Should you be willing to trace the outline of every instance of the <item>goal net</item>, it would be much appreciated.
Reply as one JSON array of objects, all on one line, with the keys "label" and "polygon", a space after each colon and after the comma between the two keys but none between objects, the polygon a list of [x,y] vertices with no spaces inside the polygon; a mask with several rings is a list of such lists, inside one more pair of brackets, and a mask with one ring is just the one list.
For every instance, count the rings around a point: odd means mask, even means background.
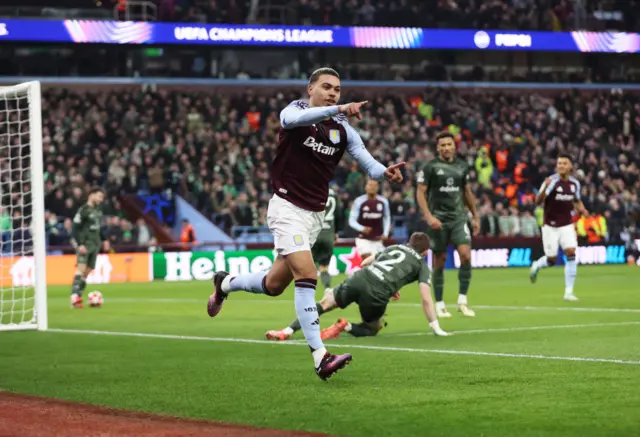
[{"label": "goal net", "polygon": [[18,85],[0,88],[0,231],[1,235],[0,250],[0,330],[47,329],[46,272],[43,171],[41,112],[41,94],[39,82],[26,82]]}]

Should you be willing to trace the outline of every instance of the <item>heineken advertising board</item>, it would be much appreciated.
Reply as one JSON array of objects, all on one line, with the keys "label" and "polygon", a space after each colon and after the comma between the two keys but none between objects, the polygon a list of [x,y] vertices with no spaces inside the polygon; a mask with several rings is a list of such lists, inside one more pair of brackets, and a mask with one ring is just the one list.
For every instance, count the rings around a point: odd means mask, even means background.
[{"label": "heineken advertising board", "polygon": [[[180,252],[153,253],[153,278],[168,281],[211,280],[215,272],[223,270],[234,276],[269,269],[273,264],[276,253],[272,250],[245,250],[247,251]],[[474,248],[471,252],[471,263],[473,268],[520,267],[529,267],[533,261],[542,255],[542,248],[538,245],[528,247],[515,244],[506,244],[502,247],[490,248]],[[594,245],[577,248],[577,259],[579,264],[622,264],[626,262],[624,246],[614,246]],[[361,268],[362,259],[354,247],[336,247],[329,266],[329,273],[333,276],[343,273],[350,275]],[[445,269],[459,268],[460,262],[458,254],[450,246]],[[432,255],[430,250],[425,260],[431,267]],[[557,264],[564,265],[564,257],[560,252]]]},{"label": "heineken advertising board", "polygon": [[[169,281],[206,280],[212,279],[216,271],[224,270],[233,275],[248,273],[269,269],[273,264],[275,257],[275,251],[269,250],[247,250],[242,251],[190,252],[170,252],[153,254],[153,278]],[[354,271],[359,269],[362,260],[355,248],[339,247],[334,249],[334,255],[331,260],[329,268],[330,274],[335,275],[342,273],[350,274]]]}]

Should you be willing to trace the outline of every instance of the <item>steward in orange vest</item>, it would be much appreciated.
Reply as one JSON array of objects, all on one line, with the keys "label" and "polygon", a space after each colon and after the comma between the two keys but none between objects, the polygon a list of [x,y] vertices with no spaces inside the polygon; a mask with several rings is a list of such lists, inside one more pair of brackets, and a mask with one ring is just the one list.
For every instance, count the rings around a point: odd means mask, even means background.
[{"label": "steward in orange vest", "polygon": [[182,223],[182,227],[180,235],[180,240],[184,249],[188,249],[192,247],[197,242],[194,228],[187,219],[183,219]]}]

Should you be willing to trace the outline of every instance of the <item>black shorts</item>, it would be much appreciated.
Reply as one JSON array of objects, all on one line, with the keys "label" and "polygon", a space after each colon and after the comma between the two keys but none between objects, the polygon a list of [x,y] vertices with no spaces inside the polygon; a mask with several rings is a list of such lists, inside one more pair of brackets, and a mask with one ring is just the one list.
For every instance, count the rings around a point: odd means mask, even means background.
[{"label": "black shorts", "polygon": [[325,236],[321,234],[317,240],[312,248],[312,255],[314,260],[318,265],[327,266],[330,264],[333,255],[334,245],[334,238],[333,234]]},{"label": "black shorts", "polygon": [[382,303],[371,294],[371,285],[360,277],[351,277],[338,286],[334,288],[333,292],[338,306],[343,309],[355,302],[358,306],[361,317],[364,322],[369,323],[375,322],[381,319],[385,315],[387,304]]}]

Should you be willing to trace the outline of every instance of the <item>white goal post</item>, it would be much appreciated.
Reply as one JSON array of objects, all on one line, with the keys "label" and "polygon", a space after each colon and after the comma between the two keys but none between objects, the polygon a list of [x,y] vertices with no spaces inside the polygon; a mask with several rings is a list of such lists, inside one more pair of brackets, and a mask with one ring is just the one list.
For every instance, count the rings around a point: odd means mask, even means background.
[{"label": "white goal post", "polygon": [[0,331],[37,329],[44,330],[48,329],[46,275],[46,246],[44,200],[44,181],[40,82],[34,81],[7,87],[0,87],[0,233],[2,237],[0,244]]}]

